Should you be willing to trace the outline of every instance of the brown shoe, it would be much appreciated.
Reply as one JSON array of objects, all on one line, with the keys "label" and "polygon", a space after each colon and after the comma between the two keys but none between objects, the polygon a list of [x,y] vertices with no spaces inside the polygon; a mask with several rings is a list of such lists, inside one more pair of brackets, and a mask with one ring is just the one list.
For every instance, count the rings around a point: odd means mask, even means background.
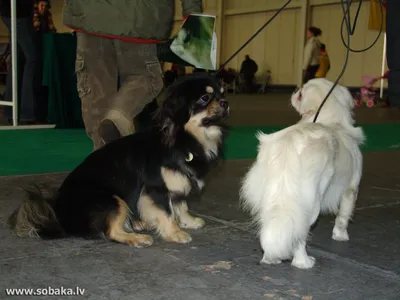
[{"label": "brown shoe", "polygon": [[113,141],[122,137],[121,133],[120,132],[114,123],[114,122],[108,119],[104,119],[100,124],[99,129],[99,133],[105,145]]}]

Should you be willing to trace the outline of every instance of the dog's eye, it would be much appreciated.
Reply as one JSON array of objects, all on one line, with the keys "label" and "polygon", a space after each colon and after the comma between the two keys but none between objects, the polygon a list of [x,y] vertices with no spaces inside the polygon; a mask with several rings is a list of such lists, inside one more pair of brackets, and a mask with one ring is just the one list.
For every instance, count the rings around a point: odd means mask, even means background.
[{"label": "dog's eye", "polygon": [[299,101],[303,100],[302,99],[302,91],[301,90],[298,96],[297,99]]},{"label": "dog's eye", "polygon": [[209,101],[210,96],[208,95],[203,95],[201,98],[202,101]]},{"label": "dog's eye", "polygon": [[206,95],[201,96],[200,101],[202,104],[207,104],[210,100],[211,99],[210,95],[206,94]]},{"label": "dog's eye", "polygon": [[301,87],[297,87],[293,93],[293,95],[299,94],[297,95],[297,99],[299,102],[302,98],[302,89]]}]

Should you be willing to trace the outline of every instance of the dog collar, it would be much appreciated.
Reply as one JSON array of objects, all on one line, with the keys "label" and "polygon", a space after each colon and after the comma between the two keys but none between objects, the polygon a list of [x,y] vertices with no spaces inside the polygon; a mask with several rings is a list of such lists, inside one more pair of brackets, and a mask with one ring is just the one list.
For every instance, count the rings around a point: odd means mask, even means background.
[{"label": "dog collar", "polygon": [[302,117],[307,116],[308,116],[314,113],[312,110],[308,110],[310,111],[306,111],[305,113],[301,114]]}]

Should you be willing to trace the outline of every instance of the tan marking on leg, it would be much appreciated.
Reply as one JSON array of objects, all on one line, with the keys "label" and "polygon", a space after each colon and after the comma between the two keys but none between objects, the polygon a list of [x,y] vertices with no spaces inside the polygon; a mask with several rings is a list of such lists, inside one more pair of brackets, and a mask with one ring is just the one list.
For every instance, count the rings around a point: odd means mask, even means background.
[{"label": "tan marking on leg", "polygon": [[168,215],[167,212],[158,207],[150,197],[142,191],[138,204],[138,208],[141,218],[144,222],[153,226],[164,240],[179,243],[189,243],[192,239],[190,235],[184,231],[181,230],[173,216]]},{"label": "tan marking on leg", "polygon": [[174,213],[174,215],[179,224],[180,228],[197,229],[201,228],[205,225],[205,221],[201,218],[192,216],[188,211],[187,201],[184,201],[179,203],[173,204],[171,205]]},{"label": "tan marking on leg", "polygon": [[114,197],[117,202],[119,206],[118,211],[110,214],[108,221],[108,229],[105,235],[112,240],[140,248],[152,245],[153,241],[152,237],[148,235],[133,233],[128,233],[123,230],[125,221],[129,216],[129,210],[128,206],[125,201],[120,198],[116,196]]}]

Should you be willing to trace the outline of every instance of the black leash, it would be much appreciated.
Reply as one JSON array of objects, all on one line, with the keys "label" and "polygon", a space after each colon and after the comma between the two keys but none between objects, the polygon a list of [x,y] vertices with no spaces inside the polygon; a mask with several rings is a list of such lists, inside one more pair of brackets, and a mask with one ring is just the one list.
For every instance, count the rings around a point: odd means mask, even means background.
[{"label": "black leash", "polygon": [[[381,23],[380,30],[376,38],[373,43],[369,46],[363,49],[355,50],[350,47],[351,36],[354,34],[359,14],[363,0],[359,0],[359,5],[356,13],[353,25],[351,25],[350,8],[354,0],[341,0],[341,4],[343,13],[343,19],[341,25],[341,36],[342,42],[347,49],[345,62],[341,72],[334,83],[322,102],[312,122],[315,123],[318,117],[323,106],[343,75],[347,67],[350,52],[357,52],[359,53],[364,52],[372,48],[377,42],[383,30],[383,7],[382,0],[378,0],[380,5],[381,19]],[[229,62],[251,42],[256,36],[278,16],[293,0],[288,0],[268,21],[245,42],[231,57],[227,59],[213,75],[216,76]],[[343,35],[343,27],[344,23],[346,25],[347,37],[347,44],[344,40]]]},{"label": "black leash", "polygon": [[269,20],[243,44],[233,55],[223,63],[214,75],[218,74],[232,59],[250,43],[263,29],[267,26],[284,10],[292,0],[288,0]]},{"label": "black leash", "polygon": [[[320,105],[317,111],[313,120],[313,123],[315,123],[318,117],[323,106],[343,75],[347,67],[350,52],[355,52],[359,53],[364,52],[370,49],[375,45],[379,38],[382,33],[383,27],[383,7],[382,0],[378,0],[380,4],[381,19],[380,30],[376,38],[371,45],[363,49],[357,50],[352,49],[350,45],[351,37],[354,34],[359,14],[361,7],[363,1],[359,1],[358,7],[353,24],[351,24],[350,8],[354,0],[342,0],[341,3],[343,14],[343,19],[341,25],[341,38],[343,43],[347,50],[346,55],[345,62],[341,71],[339,75],[331,88]],[[347,37],[347,44],[344,40],[343,35],[343,27],[344,23],[346,25]]]}]

